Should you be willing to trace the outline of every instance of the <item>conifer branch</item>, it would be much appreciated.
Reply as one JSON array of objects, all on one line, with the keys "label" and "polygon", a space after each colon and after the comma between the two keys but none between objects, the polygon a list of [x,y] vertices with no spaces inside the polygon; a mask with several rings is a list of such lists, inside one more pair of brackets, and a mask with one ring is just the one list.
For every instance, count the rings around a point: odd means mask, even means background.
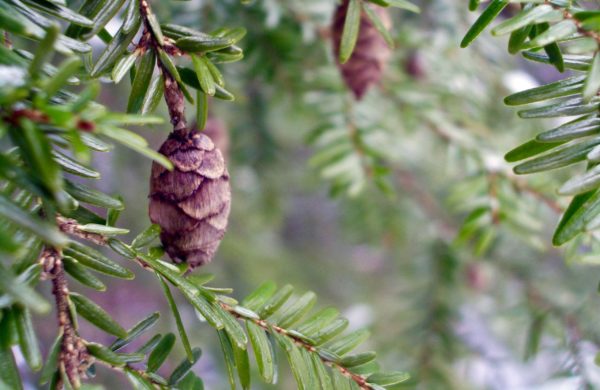
[{"label": "conifer branch", "polygon": [[[327,352],[320,353],[320,349],[287,329],[276,325],[264,319],[254,317],[241,312],[223,301],[219,301],[219,306],[232,317],[242,321],[250,321],[256,324],[266,332],[276,332],[281,335],[291,339],[295,344],[313,354],[317,354],[322,363],[338,371],[344,376],[353,381],[362,390],[374,390],[374,387],[369,384],[365,376],[357,374],[346,368],[328,356]],[[108,245],[108,239],[101,234],[83,232],[80,228],[73,226],[70,221],[63,221],[63,227],[68,227],[65,232],[81,239],[89,241],[98,245]],[[145,270],[151,272],[156,272],[147,264],[147,260],[141,257],[136,257],[136,262]],[[121,367],[110,366],[121,371]]]},{"label": "conifer branch", "polygon": [[312,345],[305,340],[291,333],[286,329],[270,323],[263,319],[246,316],[224,302],[220,302],[221,307],[230,314],[237,319],[253,322],[267,332],[276,332],[286,337],[290,338],[299,346],[305,349],[310,353],[316,354],[323,363],[334,369],[339,371],[341,374],[355,382],[361,390],[373,390],[373,387],[368,384],[365,377],[352,372],[335,361],[319,353],[318,348]]},{"label": "conifer branch", "polygon": [[[490,194],[494,195],[492,189],[493,187],[492,182],[500,177],[508,181],[513,187],[517,191],[528,194],[546,204],[555,214],[560,214],[565,210],[557,201],[547,194],[529,185],[527,181],[510,171],[504,170],[492,170],[483,164],[489,182]],[[466,151],[479,155],[481,150],[450,132],[439,126],[435,123],[429,122],[429,125],[425,127],[430,130],[438,139],[448,145],[456,144]],[[399,104],[403,104],[398,99],[395,93],[390,88],[384,87],[382,89],[386,97],[395,101]]]},{"label": "conifer branch", "polygon": [[600,44],[600,34],[595,31],[591,30],[585,29],[580,21],[574,17],[572,13],[566,8],[555,4],[549,0],[544,0],[544,4],[550,6],[556,10],[561,11],[565,19],[572,21],[576,25],[578,33],[589,37],[595,40]]},{"label": "conifer branch", "polygon": [[[39,261],[42,267],[44,274],[42,278],[52,280],[52,292],[55,298],[59,332],[61,336],[60,349],[58,363],[58,367],[59,371],[64,371],[65,376],[73,387],[79,388],[81,383],[81,378],[85,376],[85,372],[93,360],[90,356],[83,341],[77,333],[69,305],[69,290],[66,278],[61,251],[50,247],[46,247],[41,254]],[[58,375],[56,388],[63,388],[62,376]]]},{"label": "conifer branch", "polygon": [[171,122],[174,131],[187,131],[187,123],[185,113],[185,98],[183,92],[174,76],[169,71],[160,60],[159,51],[163,51],[167,57],[171,53],[182,53],[172,43],[168,38],[164,39],[164,44],[158,41],[153,31],[149,18],[153,17],[151,8],[148,0],[140,0],[140,12],[143,21],[144,31],[138,47],[155,51],[158,66],[163,76],[164,88],[164,96],[168,109]]},{"label": "conifer branch", "polygon": [[95,233],[87,232],[82,230],[77,220],[70,218],[66,218],[57,214],[56,218],[56,222],[59,229],[63,232],[80,238],[94,243],[94,244],[103,246],[107,244],[107,239],[103,235]]}]

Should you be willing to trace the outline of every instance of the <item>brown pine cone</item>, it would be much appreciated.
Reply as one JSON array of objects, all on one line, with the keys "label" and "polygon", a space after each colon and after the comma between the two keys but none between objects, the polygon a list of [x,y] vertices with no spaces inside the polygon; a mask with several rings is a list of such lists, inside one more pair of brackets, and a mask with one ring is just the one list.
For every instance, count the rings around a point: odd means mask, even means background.
[{"label": "brown pine cone", "polygon": [[216,148],[220,150],[226,162],[228,161],[229,155],[230,142],[229,131],[225,123],[221,119],[209,115],[204,130],[202,130],[202,133],[208,136],[214,143]]},{"label": "brown pine cone", "polygon": [[194,130],[189,131],[173,131],[158,151],[171,160],[174,166],[173,170],[169,171],[157,163],[153,163],[150,184],[150,199],[149,212],[151,221],[161,226],[161,240],[165,249],[175,263],[186,262],[192,269],[211,261],[226,230],[231,202],[229,175],[222,155],[209,137]]},{"label": "brown pine cone", "polygon": [[[360,28],[355,48],[349,60],[343,64],[339,64],[339,51],[349,0],[343,0],[341,5],[339,5],[334,15],[332,31],[334,50],[342,75],[347,85],[353,92],[357,100],[361,99],[370,87],[380,81],[382,74],[391,54],[391,51],[385,40],[377,30],[364,11],[362,11],[360,21]],[[380,18],[387,29],[391,28],[391,19],[387,10],[383,8],[370,5]]]}]

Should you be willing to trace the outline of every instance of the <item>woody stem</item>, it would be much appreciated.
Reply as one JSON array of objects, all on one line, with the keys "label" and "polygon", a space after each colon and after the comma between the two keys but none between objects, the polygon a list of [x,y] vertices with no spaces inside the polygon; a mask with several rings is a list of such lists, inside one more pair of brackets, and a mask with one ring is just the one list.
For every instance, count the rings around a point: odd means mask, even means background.
[{"label": "woody stem", "polygon": [[[143,19],[144,31],[140,43],[148,49],[155,51],[159,69],[163,76],[165,101],[167,105],[171,123],[173,126],[173,131],[186,131],[187,125],[185,114],[185,100],[184,95],[178,83],[169,71],[161,62],[160,57],[158,52],[162,50],[167,56],[170,50],[163,50],[162,44],[157,40],[154,34],[149,21],[149,16],[153,13],[147,0],[140,1],[140,13]],[[176,48],[171,44],[172,48]]]},{"label": "woody stem", "polygon": [[[79,388],[81,374],[86,370],[90,361],[90,357],[83,342],[77,333],[72,319],[68,301],[69,291],[61,252],[54,248],[48,247],[41,253],[40,262],[44,271],[45,277],[52,280],[52,292],[55,298],[59,330],[59,334],[62,334],[60,347],[58,368],[64,372],[68,380],[75,388]],[[56,388],[62,388],[61,378]]]}]

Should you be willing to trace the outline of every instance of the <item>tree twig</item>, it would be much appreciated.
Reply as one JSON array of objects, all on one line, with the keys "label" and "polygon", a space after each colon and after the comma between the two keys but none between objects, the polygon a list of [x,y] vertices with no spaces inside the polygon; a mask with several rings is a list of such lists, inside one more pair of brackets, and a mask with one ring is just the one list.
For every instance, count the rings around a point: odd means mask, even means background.
[{"label": "tree twig", "polygon": [[[55,248],[47,247],[43,251],[39,260],[43,270],[43,278],[52,280],[52,292],[55,298],[59,332],[62,336],[60,346],[58,365],[60,370],[64,370],[65,375],[73,387],[79,388],[82,378],[86,377],[85,373],[93,360],[89,354],[83,341],[77,333],[69,306],[69,291],[61,252]],[[62,378],[58,378],[57,388],[63,388]]]},{"label": "tree twig", "polygon": [[176,54],[181,55],[180,51],[174,46],[170,40],[166,40],[164,46],[159,42],[154,35],[149,20],[149,16],[153,13],[147,0],[140,1],[140,13],[143,19],[144,31],[138,47],[142,46],[142,49],[150,49],[156,52],[157,63],[160,70],[163,75],[164,83],[164,96],[168,109],[170,118],[174,131],[187,131],[187,123],[185,115],[185,100],[184,95],[178,83],[173,75],[162,65],[158,51],[162,49],[167,55]]},{"label": "tree twig", "polygon": [[[234,308],[223,302],[219,302],[221,307],[231,315],[240,320],[248,320],[252,321],[269,333],[273,331],[292,339],[298,345],[306,349],[312,353],[318,353],[318,349],[306,341],[293,335],[286,329],[277,326],[262,319],[258,319],[245,316],[234,310]],[[336,370],[357,384],[361,390],[371,390],[373,389],[367,382],[364,376],[354,373],[342,366],[338,363],[318,354],[319,357],[323,363]],[[99,234],[84,232],[76,228],[71,228],[68,232],[64,230],[67,233],[79,238],[101,245],[109,244],[105,237]],[[140,258],[136,258],[137,263],[144,269],[154,273],[154,271],[145,264],[144,260]]]},{"label": "tree twig", "polygon": [[550,0],[545,0],[543,4],[549,5],[556,10],[562,11],[564,18],[572,21],[576,25],[578,32],[583,35],[587,36],[595,40],[600,44],[600,34],[592,30],[588,30],[584,28],[582,23],[574,17],[574,16],[566,7],[553,4]]},{"label": "tree twig", "polygon": [[79,237],[85,240],[90,241],[98,245],[106,245],[107,241],[105,237],[101,235],[93,233],[83,231],[79,226],[78,222],[74,219],[68,218],[58,215],[56,218],[56,222],[58,227],[62,232]]}]

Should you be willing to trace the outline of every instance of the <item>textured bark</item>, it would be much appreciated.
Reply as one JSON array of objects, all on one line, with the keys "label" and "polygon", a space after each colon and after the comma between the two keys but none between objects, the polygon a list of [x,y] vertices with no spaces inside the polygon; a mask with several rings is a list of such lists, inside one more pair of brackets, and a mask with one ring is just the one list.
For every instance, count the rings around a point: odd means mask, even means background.
[{"label": "textured bark", "polygon": [[[352,91],[357,100],[361,99],[371,86],[379,82],[391,54],[391,50],[363,10],[360,20],[360,28],[355,48],[352,55],[345,64],[340,64],[338,60],[338,66],[347,85]],[[338,6],[333,18],[332,32],[333,42],[336,59],[339,59],[339,49],[348,7],[348,0],[343,0],[342,4]],[[388,30],[391,26],[391,19],[387,10],[380,7],[369,5],[373,8]]]},{"label": "textured bark", "polygon": [[169,112],[169,114],[174,131],[183,131],[187,127],[185,115],[185,98],[175,79],[161,65],[161,70],[164,77],[164,96]]},{"label": "textured bark", "polygon": [[176,262],[185,262],[192,268],[198,267],[211,261],[226,230],[231,201],[229,177],[222,154],[209,137],[196,131],[173,131],[158,151],[171,160],[174,165],[174,171],[169,171],[157,163],[153,163],[150,185],[150,199],[149,212],[151,221],[161,226],[161,240],[169,256]]},{"label": "textured bark", "polygon": [[[81,378],[86,378],[86,371],[93,362],[93,358],[89,354],[82,340],[77,333],[71,314],[68,301],[69,291],[61,253],[57,250],[50,247],[45,247],[40,257],[40,261],[43,271],[42,277],[45,279],[51,279],[53,284],[52,291],[55,298],[59,329],[62,334],[58,365],[72,386],[78,389],[81,383]],[[63,388],[63,379],[59,378],[56,388],[59,389]]]}]

